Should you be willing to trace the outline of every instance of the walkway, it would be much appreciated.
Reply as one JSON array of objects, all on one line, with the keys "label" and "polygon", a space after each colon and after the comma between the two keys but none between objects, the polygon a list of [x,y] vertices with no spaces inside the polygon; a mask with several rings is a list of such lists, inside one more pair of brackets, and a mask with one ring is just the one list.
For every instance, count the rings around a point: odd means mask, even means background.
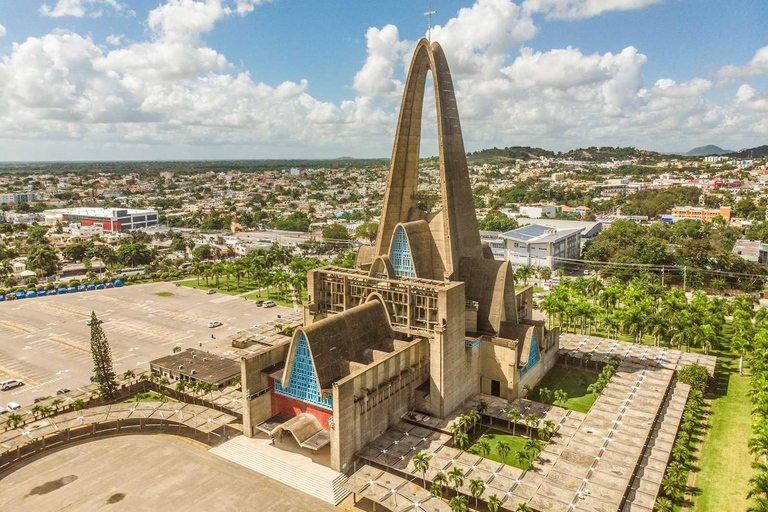
[{"label": "walkway", "polygon": [[341,486],[347,481],[345,476],[327,467],[328,449],[318,454],[313,453],[314,460],[309,455],[308,450],[294,451],[290,449],[292,441],[287,435],[278,445],[271,445],[267,436],[250,438],[239,436],[212,449],[212,453],[326,502],[336,505],[350,493]]}]

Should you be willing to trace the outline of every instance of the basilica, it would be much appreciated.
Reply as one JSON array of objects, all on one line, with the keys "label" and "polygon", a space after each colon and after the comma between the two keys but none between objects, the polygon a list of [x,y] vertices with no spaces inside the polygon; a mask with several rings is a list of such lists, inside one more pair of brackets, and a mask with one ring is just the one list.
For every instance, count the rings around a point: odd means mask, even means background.
[{"label": "basilica", "polygon": [[[557,361],[559,331],[532,319],[532,287],[516,291],[510,262],[494,260],[489,246],[480,238],[453,83],[444,52],[438,43],[422,39],[415,48],[402,101],[376,244],[359,248],[354,270],[329,266],[310,271],[303,321],[290,340],[264,349],[241,360],[245,435],[289,433],[303,449],[320,450],[329,445],[329,466],[347,474],[358,451],[408,414],[416,412],[424,417],[445,418],[479,392],[511,401],[517,398],[526,384],[534,386]],[[422,113],[428,73],[434,84],[440,164],[440,192],[425,191],[418,188]]]}]

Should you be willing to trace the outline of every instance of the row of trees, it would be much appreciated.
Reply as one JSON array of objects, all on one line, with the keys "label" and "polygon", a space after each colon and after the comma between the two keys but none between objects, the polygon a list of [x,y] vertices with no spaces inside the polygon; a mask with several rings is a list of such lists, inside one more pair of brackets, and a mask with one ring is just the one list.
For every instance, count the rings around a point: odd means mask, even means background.
[{"label": "row of trees", "polygon": [[693,453],[693,448],[696,442],[696,432],[699,427],[702,417],[704,408],[704,393],[708,379],[707,369],[702,366],[694,364],[681,369],[678,373],[678,380],[692,385],[683,413],[680,427],[671,452],[671,460],[666,469],[661,484],[661,495],[655,500],[655,511],[660,512],[673,512],[678,505],[682,505],[688,475],[691,468]]},{"label": "row of trees", "polygon": [[768,512],[768,325],[762,323],[752,339],[753,349],[750,361],[750,367],[752,371],[751,386],[749,393],[752,404],[752,435],[748,442],[749,450],[755,457],[753,467],[757,473],[750,479],[750,489],[747,497],[752,499],[748,512]]},{"label": "row of trees", "polygon": [[768,319],[768,310],[754,311],[754,299],[746,294],[729,301],[715,296],[711,298],[701,291],[695,292],[689,301],[682,289],[676,288],[668,289],[652,281],[635,278],[627,286],[620,284],[606,285],[597,277],[586,279],[580,277],[574,280],[565,279],[539,306],[546,315],[550,326],[557,325],[564,331],[585,334],[596,332],[613,338],[623,335],[631,336],[633,342],[640,343],[649,336],[655,345],[665,344],[680,349],[684,346],[689,352],[691,347],[699,347],[706,353],[719,346],[727,316],[733,316],[735,334],[732,346],[742,357],[747,351],[754,331],[753,320],[762,321]]}]

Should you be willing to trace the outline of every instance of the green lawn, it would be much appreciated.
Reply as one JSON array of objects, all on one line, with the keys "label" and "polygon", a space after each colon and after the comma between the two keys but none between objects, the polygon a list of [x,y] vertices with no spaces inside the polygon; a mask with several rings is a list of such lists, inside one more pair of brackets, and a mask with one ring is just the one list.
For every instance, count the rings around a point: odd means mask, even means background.
[{"label": "green lawn", "polygon": [[[270,287],[268,291],[266,289],[249,294],[243,297],[249,300],[273,300],[276,304],[287,307],[293,307],[293,303],[291,298],[291,294],[288,289],[281,294],[277,288]],[[306,290],[302,290],[302,301],[307,301],[307,294]]]},{"label": "green lawn", "polygon": [[153,295],[155,295],[161,297],[170,297],[174,295],[172,292],[164,291],[162,292],[158,292]]},{"label": "green lawn", "polygon": [[716,372],[716,387],[711,405],[708,428],[704,438],[695,487],[692,510],[696,512],[744,512],[747,508],[748,481],[754,472],[750,465],[754,458],[748,453],[747,441],[751,435],[751,404],[747,395],[750,385],[747,370],[744,377],[738,375],[738,357],[727,352],[731,332],[729,323],[724,330],[726,337],[724,349],[713,354],[719,356]]},{"label": "green lawn", "polygon": [[[477,440],[483,439],[487,441],[491,448],[490,453],[486,455],[480,452],[477,448],[476,440],[470,447],[467,452],[485,457],[492,460],[523,469],[528,469],[520,464],[515,455],[522,450],[528,438],[516,436],[499,431],[490,429],[483,432]],[[504,441],[510,446],[510,451],[504,460],[500,456],[497,450],[497,446],[500,441]],[[521,432],[525,430],[525,426],[521,426]],[[478,427],[478,433],[482,432]]]},{"label": "green lawn", "polygon": [[583,413],[587,413],[596,400],[595,395],[587,391],[587,387],[598,379],[598,374],[582,370],[577,367],[565,367],[557,365],[551,370],[546,375],[533,390],[530,395],[531,400],[538,400],[538,389],[544,386],[553,392],[558,389],[562,389],[568,393],[568,400],[563,404],[557,403],[556,405]]},{"label": "green lawn", "polygon": [[216,279],[209,279],[207,285],[204,279],[200,279],[200,285],[197,284],[197,279],[183,281],[177,282],[182,286],[204,290],[212,289],[218,291],[216,292],[232,295],[236,295],[254,290],[256,287],[253,283],[249,283],[246,279],[241,279],[239,288],[235,279],[230,278],[229,289],[227,289],[226,279],[220,279],[218,288],[216,285]]}]

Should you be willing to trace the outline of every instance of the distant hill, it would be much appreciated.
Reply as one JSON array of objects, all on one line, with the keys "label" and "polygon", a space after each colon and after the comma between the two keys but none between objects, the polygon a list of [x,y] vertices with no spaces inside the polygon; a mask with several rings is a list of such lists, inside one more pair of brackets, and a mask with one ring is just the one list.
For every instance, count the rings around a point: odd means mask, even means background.
[{"label": "distant hill", "polygon": [[699,156],[722,155],[734,152],[732,150],[726,150],[719,147],[715,145],[707,145],[694,148],[683,154],[689,156]]},{"label": "distant hill", "polygon": [[549,157],[553,157],[557,153],[545,149],[526,146],[513,146],[502,148],[493,148],[467,153],[469,163],[476,163],[493,162],[500,163],[506,161],[513,161],[518,159],[525,160],[537,159],[542,156]]},{"label": "distant hill", "polygon": [[743,149],[737,152],[729,152],[726,156],[738,158],[748,159],[753,158],[763,158],[768,157],[768,145],[762,145],[757,147],[751,148]]},{"label": "distant hill", "polygon": [[619,160],[637,159],[641,161],[654,161],[662,159],[662,155],[656,152],[647,150],[643,150],[632,147],[615,147],[606,146],[602,147],[592,147],[575,149],[559,155],[564,158],[569,158],[574,160],[589,161],[597,163],[612,162],[610,161]]}]

